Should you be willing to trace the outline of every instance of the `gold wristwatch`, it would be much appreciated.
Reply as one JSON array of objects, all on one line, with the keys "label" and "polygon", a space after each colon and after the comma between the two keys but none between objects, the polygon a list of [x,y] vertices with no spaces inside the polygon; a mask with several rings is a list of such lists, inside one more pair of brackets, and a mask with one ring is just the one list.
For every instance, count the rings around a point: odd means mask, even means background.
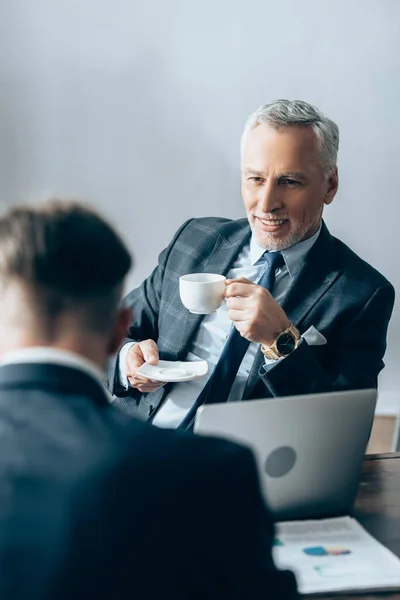
[{"label": "gold wristwatch", "polygon": [[300,334],[297,328],[291,323],[289,327],[278,335],[273,344],[268,347],[261,345],[261,352],[269,359],[274,360],[278,360],[279,358],[286,357],[296,350],[300,342]]}]

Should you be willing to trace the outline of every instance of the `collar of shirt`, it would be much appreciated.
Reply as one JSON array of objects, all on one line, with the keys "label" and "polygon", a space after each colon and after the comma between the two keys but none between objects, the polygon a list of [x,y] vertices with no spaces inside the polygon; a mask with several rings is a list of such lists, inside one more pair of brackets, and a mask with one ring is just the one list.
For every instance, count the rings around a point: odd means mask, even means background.
[{"label": "collar of shirt", "polygon": [[[290,276],[292,279],[299,272],[306,255],[310,250],[316,241],[320,233],[323,224],[321,223],[316,233],[309,238],[287,249],[281,251]],[[250,242],[250,256],[251,264],[254,265],[259,262],[265,252],[265,248],[262,248],[258,243],[254,235],[252,234]]]},{"label": "collar of shirt", "polygon": [[[73,368],[82,371],[91,377],[102,386],[105,391],[104,384],[104,375],[100,367],[92,361],[78,354],[72,352],[51,347],[27,347],[11,351],[3,355],[0,360],[0,367],[5,365],[27,363],[46,363],[59,365]],[[107,395],[107,397],[111,402],[111,396]]]}]

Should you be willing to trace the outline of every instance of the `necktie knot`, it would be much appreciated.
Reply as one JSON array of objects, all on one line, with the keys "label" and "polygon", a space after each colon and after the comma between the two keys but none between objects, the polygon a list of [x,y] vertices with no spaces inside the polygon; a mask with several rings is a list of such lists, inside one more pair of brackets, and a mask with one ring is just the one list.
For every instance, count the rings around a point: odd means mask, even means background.
[{"label": "necktie knot", "polygon": [[275,270],[283,266],[284,264],[284,259],[282,254],[280,251],[274,252],[268,252],[268,251],[264,253],[263,257],[267,264],[268,264],[268,268],[270,271]]},{"label": "necktie knot", "polygon": [[275,270],[284,265],[284,260],[281,252],[277,252],[265,252],[263,256],[266,264],[262,274],[257,284],[267,289],[272,292],[274,286],[275,280]]}]

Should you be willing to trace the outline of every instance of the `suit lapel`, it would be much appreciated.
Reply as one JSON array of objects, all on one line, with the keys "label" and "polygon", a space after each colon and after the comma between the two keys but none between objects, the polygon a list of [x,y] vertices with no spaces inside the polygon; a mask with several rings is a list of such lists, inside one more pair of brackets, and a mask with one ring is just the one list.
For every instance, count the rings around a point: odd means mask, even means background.
[{"label": "suit lapel", "polygon": [[[208,257],[205,258],[197,268],[197,272],[222,274],[226,276],[232,266],[245,245],[249,241],[251,233],[247,220],[242,219],[239,227],[232,233],[222,233],[218,236]],[[184,321],[177,337],[175,341],[179,349],[176,353],[175,359],[181,359],[186,355],[194,337],[205,315],[196,315],[189,312],[185,311]]]},{"label": "suit lapel", "polygon": [[[341,270],[336,267],[335,258],[332,254],[332,238],[324,223],[320,235],[308,254],[300,271],[294,278],[281,304],[290,321],[302,331],[301,324],[304,319],[341,274]],[[260,349],[256,354],[242,398],[249,398],[259,380],[258,372],[263,362],[263,355]]]}]

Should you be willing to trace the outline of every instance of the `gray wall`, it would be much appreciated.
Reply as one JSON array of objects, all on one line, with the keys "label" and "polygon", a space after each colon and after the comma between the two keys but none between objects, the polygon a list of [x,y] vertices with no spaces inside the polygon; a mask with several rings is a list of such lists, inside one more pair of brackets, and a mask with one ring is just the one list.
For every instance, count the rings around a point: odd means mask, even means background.
[{"label": "gray wall", "polygon": [[[138,263],[129,283],[139,283],[155,263],[157,254],[181,222],[191,216],[212,215],[243,216],[239,185],[238,143],[244,119],[257,106],[278,97],[301,98],[316,104],[340,124],[341,132],[340,165],[341,185],[338,197],[325,213],[329,228],[387,276],[399,290],[398,238],[400,191],[398,168],[400,153],[400,3],[395,0],[314,0],[269,2],[260,0],[135,0],[0,0],[0,130],[1,134],[0,187],[2,202],[9,203],[47,193],[71,194],[92,199],[120,226],[134,252]],[[396,308],[390,332],[387,366],[380,384],[388,402],[397,401],[400,384],[399,354],[400,312]]]}]

